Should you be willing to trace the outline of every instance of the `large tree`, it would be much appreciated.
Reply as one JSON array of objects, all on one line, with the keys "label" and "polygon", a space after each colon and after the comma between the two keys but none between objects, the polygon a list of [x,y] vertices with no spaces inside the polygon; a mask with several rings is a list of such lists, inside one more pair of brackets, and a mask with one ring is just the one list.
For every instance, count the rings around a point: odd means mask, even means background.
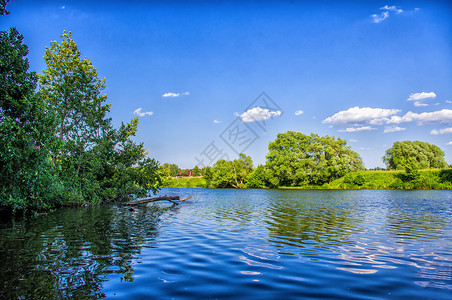
[{"label": "large tree", "polygon": [[143,145],[134,143],[131,138],[136,134],[138,123],[138,117],[116,129],[112,127],[111,119],[106,117],[111,105],[105,103],[107,96],[102,92],[105,88],[105,79],[99,80],[97,70],[87,58],[81,58],[81,54],[70,33],[63,32],[61,44],[53,40],[50,48],[46,48],[44,58],[48,68],[39,77],[40,91],[52,107],[57,124],[54,134],[60,139],[62,146],[58,152],[53,153],[53,159],[61,163],[61,176],[71,188],[68,192],[73,194],[75,199],[71,200],[98,202],[111,199],[122,198],[130,194],[143,195],[149,188],[156,192],[160,182],[160,178],[157,174],[158,163],[146,157],[147,152]]},{"label": "large tree", "polygon": [[49,111],[49,107],[39,95],[35,94],[37,79],[36,73],[28,71],[29,67],[28,61],[25,57],[28,53],[28,47],[22,43],[23,36],[14,27],[8,32],[0,31],[0,203],[14,208],[25,208],[30,207],[39,208],[46,207],[58,195],[58,184],[55,176],[53,163],[47,154],[57,146],[53,135],[54,120]]},{"label": "large tree", "polygon": [[395,142],[392,147],[387,150],[383,159],[383,160],[389,170],[404,170],[408,166],[411,168],[425,169],[430,168],[446,168],[448,165],[445,160],[443,151],[437,146],[426,142],[416,141],[403,141],[401,142]]},{"label": "large tree", "polygon": [[316,134],[306,135],[299,132],[290,131],[278,134],[276,140],[270,143],[266,166],[269,170],[270,176],[269,180],[272,186],[294,186],[310,184],[320,185],[342,176],[349,172],[355,171],[363,169],[363,165],[360,156],[346,145],[346,141],[341,139],[328,136],[322,137]]}]

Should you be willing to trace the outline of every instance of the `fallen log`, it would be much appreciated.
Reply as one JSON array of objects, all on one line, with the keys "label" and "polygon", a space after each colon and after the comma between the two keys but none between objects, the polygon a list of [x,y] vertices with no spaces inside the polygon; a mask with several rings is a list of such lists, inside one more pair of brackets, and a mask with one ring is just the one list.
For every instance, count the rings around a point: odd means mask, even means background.
[{"label": "fallen log", "polygon": [[141,199],[140,200],[128,202],[123,204],[123,205],[128,206],[133,206],[146,203],[158,201],[169,201],[177,205],[180,204],[172,200],[180,200],[180,197],[178,196],[160,196],[162,197],[157,197]]}]

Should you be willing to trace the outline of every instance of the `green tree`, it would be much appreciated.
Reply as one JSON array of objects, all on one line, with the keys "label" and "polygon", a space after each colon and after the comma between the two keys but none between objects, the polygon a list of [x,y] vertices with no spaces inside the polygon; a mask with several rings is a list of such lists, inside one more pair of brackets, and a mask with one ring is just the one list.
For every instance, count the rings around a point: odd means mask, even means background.
[{"label": "green tree", "polygon": [[71,33],[63,32],[61,45],[53,41],[50,48],[46,48],[44,57],[47,67],[39,79],[41,93],[52,107],[54,117],[57,123],[55,133],[59,138],[62,144],[59,151],[53,153],[53,160],[61,163],[61,169],[60,176],[67,184],[69,195],[74,195],[73,199],[69,197],[68,202],[78,202],[89,201],[94,203],[126,197],[130,194],[139,195],[146,195],[146,189],[150,189],[155,192],[161,182],[158,172],[158,163],[147,157],[147,152],[143,144],[137,144],[130,139],[136,134],[138,125],[138,117],[132,120],[118,129],[114,129],[106,115],[109,111],[111,105],[105,104],[106,95],[101,93],[105,88],[105,79],[100,80],[96,69],[87,58],[81,59],[81,54],[72,38]]},{"label": "green tree", "polygon": [[203,179],[204,178],[206,182],[206,186],[207,188],[211,187],[213,176],[212,167],[208,166],[204,167],[202,170]]},{"label": "green tree", "polygon": [[311,184],[320,185],[343,176],[349,172],[363,170],[363,165],[360,156],[346,145],[346,141],[339,138],[337,139],[329,136],[321,137],[316,134],[312,134],[308,136],[299,132],[290,131],[278,134],[276,140],[269,144],[269,151],[266,165],[270,174],[269,182],[272,187],[282,186],[294,186]]},{"label": "green tree", "polygon": [[6,4],[10,1],[8,0],[0,0],[0,15],[8,15],[9,13],[10,12],[6,10]]},{"label": "green tree", "polygon": [[246,181],[246,188],[264,188],[268,186],[268,180],[269,176],[268,171],[264,165],[259,165],[254,171],[247,176]]},{"label": "green tree", "polygon": [[201,171],[197,165],[193,168],[193,176],[199,176],[201,175]]},{"label": "green tree", "polygon": [[[444,158],[444,153],[438,146],[430,144],[426,142],[416,141],[403,141],[401,142],[395,142],[392,147],[387,150],[383,159],[384,162],[389,170],[404,170],[408,164],[419,169],[438,168],[447,168],[448,166]],[[409,162],[410,157],[414,161]]]},{"label": "green tree", "polygon": [[253,165],[251,157],[245,155],[244,153],[239,154],[239,158],[232,161],[220,160],[216,162],[212,169],[212,183],[215,187],[224,188],[232,187],[235,188],[244,188],[246,183],[246,179],[253,170]]},{"label": "green tree", "polygon": [[28,60],[24,58],[28,53],[28,47],[22,43],[23,36],[14,27],[8,32],[0,31],[0,205],[10,206],[14,209],[37,208],[44,208],[50,205],[58,196],[60,189],[53,162],[49,157],[49,152],[58,146],[53,136],[53,129],[54,120],[49,112],[49,107],[35,91],[37,82],[37,75],[33,72],[28,72],[29,67]]}]

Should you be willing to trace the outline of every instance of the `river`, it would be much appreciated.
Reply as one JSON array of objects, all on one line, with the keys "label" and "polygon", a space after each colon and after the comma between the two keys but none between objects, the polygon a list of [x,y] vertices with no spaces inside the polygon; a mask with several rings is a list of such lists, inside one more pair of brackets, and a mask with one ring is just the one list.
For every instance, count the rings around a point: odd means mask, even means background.
[{"label": "river", "polygon": [[163,189],[158,195],[194,196],[178,206],[160,203],[132,209],[111,205],[96,207],[68,208],[21,219],[3,219],[0,223],[0,298],[12,299],[47,298],[170,299],[302,299],[310,298],[361,299],[452,299],[452,191],[350,190],[269,190]]}]

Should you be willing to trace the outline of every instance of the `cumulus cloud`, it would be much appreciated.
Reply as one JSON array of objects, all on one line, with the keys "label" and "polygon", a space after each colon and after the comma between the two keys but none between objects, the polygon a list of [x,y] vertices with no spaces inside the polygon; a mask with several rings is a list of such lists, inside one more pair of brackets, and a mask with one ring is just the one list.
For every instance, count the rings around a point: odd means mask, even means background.
[{"label": "cumulus cloud", "polygon": [[365,107],[361,108],[356,106],[347,110],[339,112],[330,117],[329,117],[322,121],[322,123],[329,123],[333,126],[356,126],[368,124],[373,125],[380,125],[385,122],[389,121],[388,117],[393,116],[401,110],[395,109],[386,109]]},{"label": "cumulus cloud", "polygon": [[269,119],[273,117],[279,116],[281,115],[281,111],[271,111],[268,109],[264,109],[259,107],[255,107],[241,114],[235,114],[238,116],[242,119],[243,122],[250,122],[261,121]]},{"label": "cumulus cloud", "polygon": [[384,132],[385,133],[386,133],[398,132],[406,130],[406,128],[404,128],[397,126],[387,126],[389,127],[385,127]]},{"label": "cumulus cloud", "polygon": [[298,116],[304,113],[305,112],[301,110],[297,110],[296,112],[295,110],[295,115]]},{"label": "cumulus cloud", "polygon": [[213,123],[217,124],[222,123],[222,121],[216,120],[217,119],[213,120]]},{"label": "cumulus cloud", "polygon": [[403,116],[402,117],[398,116],[392,116],[390,120],[386,123],[391,124],[399,124],[405,122],[410,122],[417,121],[418,125],[421,125],[435,123],[452,123],[452,110],[448,109],[443,109],[439,111],[430,112],[426,112],[418,114],[419,113],[414,113],[410,111]]},{"label": "cumulus cloud", "polygon": [[338,130],[340,132],[345,132],[349,133],[353,132],[368,131],[374,130],[378,129],[370,126],[363,126],[361,127],[352,127],[344,129]]},{"label": "cumulus cloud", "polygon": [[142,108],[139,108],[137,109],[132,113],[138,115],[140,117],[150,116],[154,114],[154,113],[150,111],[148,112],[142,112]]},{"label": "cumulus cloud", "polygon": [[176,97],[190,95],[190,92],[186,91],[188,92],[178,93],[173,93],[171,92],[165,93],[161,96],[165,98],[170,97]]},{"label": "cumulus cloud", "polygon": [[419,93],[412,93],[407,99],[407,101],[415,101],[413,105],[417,107],[428,106],[428,104],[424,103],[423,100],[428,99],[436,98],[436,94],[433,92],[421,92]]},{"label": "cumulus cloud", "polygon": [[450,126],[449,128],[440,129],[440,130],[433,129],[430,133],[433,135],[448,134],[452,134],[452,129]]},{"label": "cumulus cloud", "polygon": [[445,145],[452,145],[452,140],[451,142],[449,142]]},{"label": "cumulus cloud", "polygon": [[410,96],[406,99],[409,101],[417,101],[430,98],[435,98],[436,96],[437,95],[433,92],[427,92],[429,93],[423,92],[419,92],[421,93],[414,93],[410,94]]}]

